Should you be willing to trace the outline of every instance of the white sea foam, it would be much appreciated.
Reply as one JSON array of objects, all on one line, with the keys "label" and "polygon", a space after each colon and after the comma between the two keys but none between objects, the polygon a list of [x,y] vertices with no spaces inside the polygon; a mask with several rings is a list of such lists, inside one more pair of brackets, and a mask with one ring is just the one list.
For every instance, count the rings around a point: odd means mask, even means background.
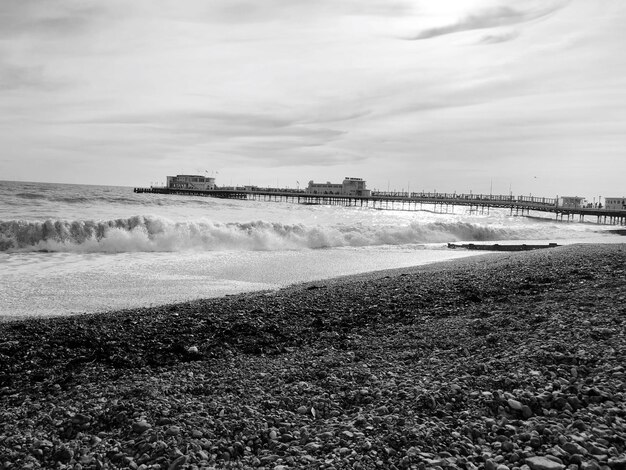
[{"label": "white sea foam", "polygon": [[178,222],[160,216],[136,216],[128,218],[105,221],[80,220],[72,221],[60,220],[0,222],[0,251],[13,252],[37,251],[95,253],[150,252],[196,250],[216,251],[225,250],[261,250],[274,251],[342,247],[354,247],[452,242],[457,241],[485,241],[531,239],[540,235],[544,239],[549,229],[539,225],[516,226],[488,225],[471,222],[455,221],[426,222],[416,221],[394,225],[335,224],[313,226],[262,221],[222,223],[204,220],[200,221]]}]

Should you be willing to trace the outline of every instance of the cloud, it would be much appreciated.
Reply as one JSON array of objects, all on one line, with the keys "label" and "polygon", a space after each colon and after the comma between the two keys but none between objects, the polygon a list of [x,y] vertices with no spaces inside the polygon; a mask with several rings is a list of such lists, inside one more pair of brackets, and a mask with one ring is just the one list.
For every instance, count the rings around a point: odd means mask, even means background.
[{"label": "cloud", "polygon": [[423,30],[411,39],[416,40],[428,39],[444,35],[466,31],[513,25],[536,20],[551,14],[560,9],[564,6],[565,2],[559,2],[551,5],[525,9],[521,9],[508,6],[499,6],[490,8],[486,8],[466,16],[454,23],[439,27],[436,27]]},{"label": "cloud", "polygon": [[[345,131],[330,126],[313,123],[305,123],[306,119],[296,116],[256,113],[230,112],[197,112],[180,111],[167,113],[118,115],[81,122],[66,122],[65,125],[84,127],[80,135],[90,136],[80,143],[80,147],[101,151],[101,146],[106,145],[112,153],[117,153],[119,144],[123,142],[129,147],[145,148],[145,142],[150,142],[152,155],[204,155],[223,156],[227,161],[232,159],[254,161],[261,159],[271,166],[297,164],[307,154],[324,148],[344,135]],[[107,140],[116,143],[112,146],[106,144]]]},{"label": "cloud", "polygon": [[480,39],[479,44],[496,44],[513,40],[520,36],[520,31],[510,31],[506,32],[486,35]]},{"label": "cloud", "polygon": [[209,138],[222,137],[238,137],[249,138],[253,137],[290,138],[320,138],[324,140],[333,139],[344,132],[317,125],[313,123],[305,123],[305,119],[257,113],[243,113],[211,111],[206,112],[202,111],[174,111],[163,114],[145,115],[131,114],[84,121],[85,124],[122,125],[133,125],[145,128],[158,129],[162,132],[173,134],[195,134]]},{"label": "cloud", "polygon": [[102,17],[104,10],[98,7],[92,6],[85,2],[66,1],[58,2],[50,2],[43,0],[3,0],[0,4],[0,37],[6,38],[23,35],[46,36],[56,36],[67,37],[83,31],[88,31],[88,26],[97,19]]},{"label": "cloud", "polygon": [[40,87],[46,83],[43,75],[43,67],[39,66],[17,66],[0,63],[0,90],[12,90],[22,88]]},{"label": "cloud", "polygon": [[306,22],[318,18],[330,18],[338,15],[361,16],[392,17],[407,15],[413,10],[412,2],[408,0],[321,0],[314,2],[301,2],[290,0],[267,0],[263,2],[252,0],[215,0],[211,2],[201,1],[186,1],[186,9],[181,9],[179,0],[161,0],[159,9],[153,8],[154,0],[150,0],[143,9],[164,12],[170,17],[173,12],[175,18],[193,22],[202,21],[211,22],[246,23],[274,22],[288,20],[298,22]]}]

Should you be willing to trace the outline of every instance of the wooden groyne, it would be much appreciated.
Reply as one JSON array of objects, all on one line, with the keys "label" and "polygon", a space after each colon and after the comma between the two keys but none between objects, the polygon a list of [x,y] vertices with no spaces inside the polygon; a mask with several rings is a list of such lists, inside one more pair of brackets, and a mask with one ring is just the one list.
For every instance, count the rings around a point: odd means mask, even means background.
[{"label": "wooden groyne", "polygon": [[471,250],[492,251],[527,251],[541,249],[553,248],[559,246],[557,243],[541,244],[508,244],[504,245],[498,244],[476,244],[472,243],[466,244],[460,244],[448,243],[448,248],[455,249],[459,248]]},{"label": "wooden groyne", "polygon": [[273,202],[286,202],[304,204],[356,206],[387,210],[404,210],[411,211],[430,210],[443,213],[453,212],[456,206],[469,207],[470,213],[488,213],[491,208],[508,209],[512,215],[529,216],[531,211],[535,211],[554,214],[557,221],[584,221],[590,217],[595,217],[598,224],[615,225],[626,225],[626,210],[612,210],[593,208],[559,207],[557,199],[551,198],[527,196],[435,193],[373,193],[368,196],[362,196],[331,194],[316,194],[294,189],[256,188],[221,188],[210,190],[181,189],[161,187],[139,188],[134,188],[135,193],[169,194]]}]

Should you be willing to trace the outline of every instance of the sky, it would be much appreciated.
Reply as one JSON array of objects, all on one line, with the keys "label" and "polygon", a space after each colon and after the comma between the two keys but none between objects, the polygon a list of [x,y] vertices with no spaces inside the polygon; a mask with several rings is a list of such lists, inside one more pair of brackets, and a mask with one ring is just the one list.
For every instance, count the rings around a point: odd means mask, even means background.
[{"label": "sky", "polygon": [[619,0],[320,0],[1,0],[0,5],[0,180],[147,186],[163,182],[168,174],[206,174],[215,176],[217,185],[250,184],[261,186],[305,187],[309,180],[339,182],[346,176],[365,178],[369,189],[555,196],[626,196],[626,2]]}]

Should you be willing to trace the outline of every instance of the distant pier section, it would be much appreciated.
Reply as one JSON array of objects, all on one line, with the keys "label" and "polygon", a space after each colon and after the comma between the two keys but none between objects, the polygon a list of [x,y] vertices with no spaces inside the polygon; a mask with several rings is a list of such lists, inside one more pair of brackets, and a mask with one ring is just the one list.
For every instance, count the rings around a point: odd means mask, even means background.
[{"label": "distant pier section", "polygon": [[[215,179],[194,175],[179,175],[175,177],[168,177],[168,185],[164,187],[133,188],[135,193],[145,193],[196,196],[272,202],[284,202],[304,204],[354,206],[365,207],[382,210],[399,210],[414,211],[427,210],[444,213],[453,212],[456,206],[469,207],[470,212],[488,213],[491,208],[509,209],[512,215],[529,216],[531,211],[535,211],[555,214],[556,220],[563,221],[583,220],[596,217],[597,223],[611,225],[626,225],[626,205],[604,208],[585,203],[585,199],[580,197],[564,197],[550,198],[531,196],[421,192],[390,192],[370,191],[365,188],[365,181],[359,178],[346,177],[341,184],[309,182],[309,186],[303,189],[260,187],[255,186],[233,187],[219,187],[215,185]],[[622,202],[626,203],[626,197]]]}]

